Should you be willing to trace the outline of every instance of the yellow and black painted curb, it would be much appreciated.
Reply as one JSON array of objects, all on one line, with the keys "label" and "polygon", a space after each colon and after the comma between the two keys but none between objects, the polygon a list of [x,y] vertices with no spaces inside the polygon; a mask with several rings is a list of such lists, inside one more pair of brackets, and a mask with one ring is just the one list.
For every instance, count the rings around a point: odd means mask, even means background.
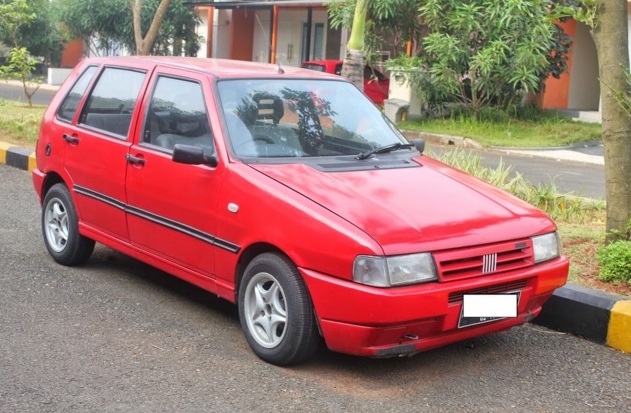
[{"label": "yellow and black painted curb", "polygon": [[592,289],[572,284],[568,284],[556,290],[552,297],[544,304],[543,309],[539,316],[533,320],[533,323],[559,331],[570,333],[626,352],[631,353],[631,301],[623,297]]},{"label": "yellow and black painted curb", "polygon": [[24,170],[29,171],[33,170],[36,166],[36,160],[34,150],[17,146],[2,142],[0,142],[0,164],[6,164],[13,167]]},{"label": "yellow and black painted curb", "polygon": [[[622,297],[591,289],[571,284],[557,289],[549,301],[544,304],[543,309],[539,316],[532,322],[558,331],[570,333],[626,352],[631,353],[631,300],[626,300]],[[23,170],[30,171],[36,167],[34,151],[2,142],[0,142],[0,162]]]}]

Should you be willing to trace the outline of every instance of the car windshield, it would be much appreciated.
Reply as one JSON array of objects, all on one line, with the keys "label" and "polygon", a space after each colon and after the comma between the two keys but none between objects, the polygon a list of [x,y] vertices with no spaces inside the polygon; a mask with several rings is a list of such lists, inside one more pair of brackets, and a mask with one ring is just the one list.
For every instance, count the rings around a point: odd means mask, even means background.
[{"label": "car windshield", "polygon": [[390,145],[407,142],[396,128],[387,119],[377,107],[352,85],[343,81],[303,79],[240,79],[218,81],[219,96],[227,127],[231,146],[235,156],[249,158],[322,157],[355,155]]}]

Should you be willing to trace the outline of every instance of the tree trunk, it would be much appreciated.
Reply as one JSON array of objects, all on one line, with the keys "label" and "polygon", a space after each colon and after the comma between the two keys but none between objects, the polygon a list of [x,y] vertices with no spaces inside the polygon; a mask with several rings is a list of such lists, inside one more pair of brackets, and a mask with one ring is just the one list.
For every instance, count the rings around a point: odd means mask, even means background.
[{"label": "tree trunk", "polygon": [[628,40],[627,0],[599,0],[598,5],[598,21],[592,32],[598,55],[601,87],[602,129],[602,139],[605,151],[605,165],[607,218],[606,227],[609,241],[622,236],[629,237],[628,225],[631,218],[631,114],[627,113],[617,102],[615,92],[630,93],[626,78],[629,71]]},{"label": "tree trunk", "polygon": [[143,39],[142,32],[141,16],[142,8],[142,0],[134,0],[133,4],[130,2],[133,0],[128,0],[133,12],[133,18],[134,34],[136,46],[136,55],[149,55],[152,49],[163,19],[168,9],[171,0],[161,0],[145,37]]},{"label": "tree trunk", "polygon": [[363,91],[364,53],[363,55],[364,41],[365,23],[369,0],[357,0],[351,32],[343,64],[341,75]]},{"label": "tree trunk", "polygon": [[347,48],[346,54],[343,63],[341,76],[353,83],[358,88],[363,91],[363,86],[364,58],[363,51],[359,50],[351,50]]}]

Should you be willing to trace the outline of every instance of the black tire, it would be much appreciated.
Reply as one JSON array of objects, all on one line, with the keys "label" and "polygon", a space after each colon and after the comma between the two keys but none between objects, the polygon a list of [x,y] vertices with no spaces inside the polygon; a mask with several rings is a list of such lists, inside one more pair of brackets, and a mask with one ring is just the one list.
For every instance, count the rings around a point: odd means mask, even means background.
[{"label": "black tire", "polygon": [[80,264],[86,261],[92,253],[96,242],[81,235],[78,229],[78,219],[75,206],[68,188],[63,184],[55,184],[49,189],[44,199],[41,218],[42,231],[46,248],[55,261],[63,265],[71,266]]},{"label": "black tire", "polygon": [[265,361],[280,366],[285,366],[300,363],[312,357],[318,348],[320,340],[312,303],[306,287],[293,263],[284,256],[273,253],[264,253],[254,258],[247,267],[239,287],[238,302],[240,322],[247,341],[256,355]]}]

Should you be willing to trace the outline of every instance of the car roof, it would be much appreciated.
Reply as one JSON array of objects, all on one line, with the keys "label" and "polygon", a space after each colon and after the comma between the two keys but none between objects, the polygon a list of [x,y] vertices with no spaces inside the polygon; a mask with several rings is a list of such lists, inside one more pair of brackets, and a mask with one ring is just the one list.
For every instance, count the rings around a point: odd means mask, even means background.
[{"label": "car roof", "polygon": [[205,73],[218,79],[227,78],[254,78],[285,77],[289,76],[293,78],[326,78],[339,80],[339,77],[333,76],[327,73],[317,72],[311,70],[287,66],[263,63],[224,59],[168,56],[128,56],[126,57],[101,57],[86,59],[86,61],[95,63],[108,64],[125,65],[125,62],[141,62],[163,66],[192,70]]}]

